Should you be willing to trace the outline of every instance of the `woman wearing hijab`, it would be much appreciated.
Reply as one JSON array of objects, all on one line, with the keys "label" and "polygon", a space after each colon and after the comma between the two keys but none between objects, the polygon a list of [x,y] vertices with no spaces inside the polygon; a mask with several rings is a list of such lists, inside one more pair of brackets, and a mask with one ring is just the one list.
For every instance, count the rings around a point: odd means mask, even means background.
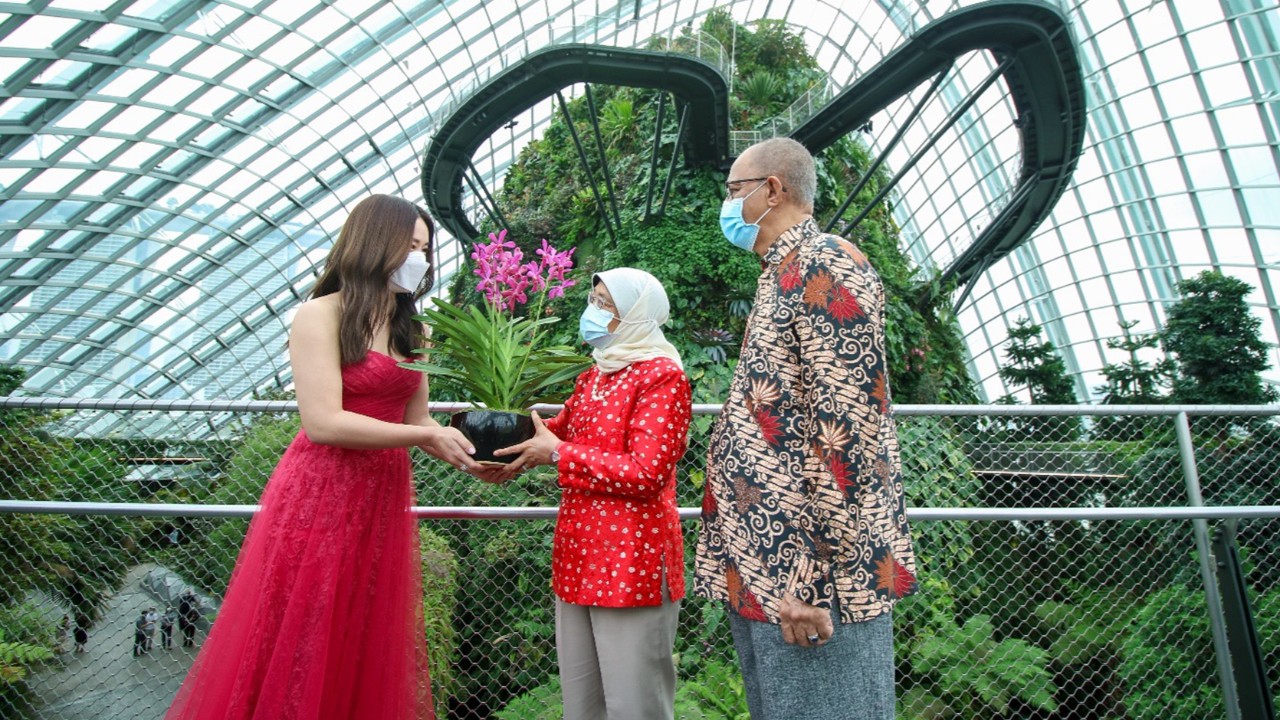
[{"label": "woman wearing hijab", "polygon": [[496,456],[517,455],[507,466],[510,475],[536,465],[555,464],[562,496],[553,542],[552,582],[556,598],[556,637],[565,720],[673,718],[675,678],[672,652],[681,598],[685,595],[682,534],[676,501],[676,464],[686,451],[692,394],[677,351],[665,338],[660,327],[668,319],[669,305],[663,285],[649,273],[633,268],[618,268],[596,274],[579,327],[584,340],[594,347],[595,365],[577,378],[574,391],[561,412],[545,422],[534,412],[535,436],[524,443],[497,451]]}]

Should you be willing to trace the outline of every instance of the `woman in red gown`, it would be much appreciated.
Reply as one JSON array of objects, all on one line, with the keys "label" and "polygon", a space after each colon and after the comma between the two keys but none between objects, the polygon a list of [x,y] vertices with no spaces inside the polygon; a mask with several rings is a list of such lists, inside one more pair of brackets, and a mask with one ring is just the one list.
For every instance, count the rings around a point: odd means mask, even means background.
[{"label": "woman in red gown", "polygon": [[636,268],[617,268],[597,273],[579,329],[584,340],[593,346],[594,367],[580,375],[562,411],[544,423],[534,412],[535,437],[494,455],[515,455],[498,479],[537,465],[555,464],[562,496],[553,539],[552,582],[556,600],[556,642],[565,720],[633,718],[672,719],[676,676],[672,653],[684,585],[683,543],[675,491],[677,463],[686,451],[692,394],[677,351],[660,331],[669,314],[668,298],[658,279]]},{"label": "woman in red gown", "polygon": [[302,428],[279,462],[261,497],[261,509],[251,523],[216,622],[167,714],[167,720],[407,720],[433,717],[425,646],[416,523],[408,510],[414,501],[408,448],[416,445],[437,458],[465,470],[479,472],[470,443],[455,429],[442,427],[428,415],[428,383],[421,373],[398,366],[422,341],[422,327],[413,321],[415,303],[431,286],[433,224],[425,212],[401,198],[377,195],[360,202],[346,221],[310,300],[298,308],[290,333],[289,350]]}]

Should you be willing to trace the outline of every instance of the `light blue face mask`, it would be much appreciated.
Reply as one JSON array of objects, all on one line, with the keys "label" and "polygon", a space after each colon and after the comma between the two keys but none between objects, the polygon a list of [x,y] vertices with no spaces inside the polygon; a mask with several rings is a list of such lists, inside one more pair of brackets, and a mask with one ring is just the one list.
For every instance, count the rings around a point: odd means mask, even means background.
[{"label": "light blue face mask", "polygon": [[614,319],[614,315],[608,311],[589,303],[580,318],[579,328],[582,339],[593,347],[600,348],[607,347],[613,340],[615,335],[609,331],[608,326]]},{"label": "light blue face mask", "polygon": [[768,183],[764,182],[745,196],[738,198],[726,199],[720,212],[720,223],[722,231],[728,241],[743,250],[752,251],[760,229],[759,223],[773,208],[769,208],[753,223],[747,223],[743,216],[743,207],[744,201]]}]

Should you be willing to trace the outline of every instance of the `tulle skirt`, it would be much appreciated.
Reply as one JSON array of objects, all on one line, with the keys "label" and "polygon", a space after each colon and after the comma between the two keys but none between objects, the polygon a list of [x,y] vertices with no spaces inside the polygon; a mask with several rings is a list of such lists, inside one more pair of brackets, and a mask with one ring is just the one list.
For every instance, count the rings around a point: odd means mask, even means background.
[{"label": "tulle skirt", "polygon": [[275,470],[262,498],[262,510],[252,521],[214,626],[167,714],[167,720],[401,720],[433,718],[422,616],[421,582],[416,522],[408,512],[413,497],[408,458],[406,450],[356,450],[314,445],[300,432]]}]

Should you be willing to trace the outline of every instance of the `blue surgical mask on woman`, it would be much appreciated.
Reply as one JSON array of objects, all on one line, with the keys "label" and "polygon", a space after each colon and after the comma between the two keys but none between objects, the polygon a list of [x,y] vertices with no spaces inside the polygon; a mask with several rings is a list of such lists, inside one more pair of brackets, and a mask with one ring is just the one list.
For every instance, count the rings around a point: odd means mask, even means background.
[{"label": "blue surgical mask on woman", "polygon": [[763,219],[773,208],[769,208],[753,223],[747,223],[743,216],[743,205],[745,200],[768,183],[764,182],[755,189],[743,197],[726,199],[720,212],[720,222],[722,231],[728,241],[743,250],[752,251],[760,229],[759,221]]},{"label": "blue surgical mask on woman", "polygon": [[607,347],[612,341],[615,333],[610,332],[608,326],[614,319],[614,315],[608,311],[589,303],[580,318],[579,328],[582,339],[589,344],[597,348]]}]

